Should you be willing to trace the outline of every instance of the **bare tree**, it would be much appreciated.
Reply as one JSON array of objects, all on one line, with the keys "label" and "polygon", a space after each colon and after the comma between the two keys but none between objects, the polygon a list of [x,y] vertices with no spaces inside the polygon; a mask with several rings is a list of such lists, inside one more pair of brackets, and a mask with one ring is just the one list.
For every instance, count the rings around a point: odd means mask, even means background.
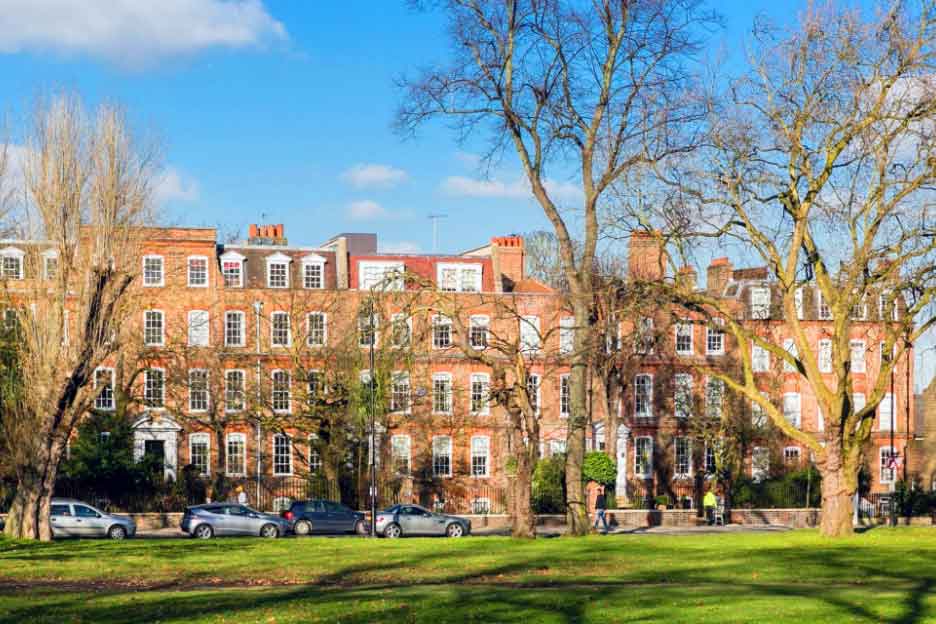
[{"label": "bare tree", "polygon": [[[440,0],[429,3],[446,11],[454,55],[447,67],[428,69],[416,78],[404,80],[405,100],[396,120],[401,129],[409,133],[437,116],[451,120],[463,138],[488,130],[488,161],[512,148],[535,198],[553,227],[575,319],[575,348],[571,358],[571,414],[568,424],[566,476],[570,533],[584,535],[588,530],[581,475],[587,422],[587,357],[593,301],[592,271],[600,234],[599,213],[611,187],[632,169],[689,148],[694,140],[683,131],[698,116],[698,107],[687,96],[688,77],[684,61],[698,51],[704,31],[714,19],[700,10],[699,0],[659,0],[577,2],[570,0]],[[548,176],[571,176],[581,184],[582,195],[572,219]]]},{"label": "bare tree", "polygon": [[[936,322],[932,307],[936,286],[936,229],[933,209],[936,163],[936,2],[891,2],[885,11],[868,21],[858,10],[809,9],[795,30],[784,35],[768,28],[759,28],[750,73],[732,83],[720,106],[713,108],[709,122],[711,145],[698,161],[674,163],[661,174],[668,184],[670,205],[694,203],[701,226],[670,222],[670,231],[694,232],[680,243],[698,244],[701,237],[716,237],[762,259],[776,283],[781,301],[770,322],[744,322],[731,302],[701,291],[675,288],[678,301],[723,320],[740,345],[754,344],[793,368],[816,397],[827,423],[822,437],[799,430],[759,390],[752,371],[750,350],[740,349],[743,359],[740,375],[706,368],[733,390],[758,403],[782,433],[810,449],[822,476],[822,534],[837,537],[852,533],[851,500],[856,490],[863,446],[868,442],[875,414],[895,367],[905,367],[914,341]],[[867,358],[881,366],[867,370],[867,401],[863,407],[852,402],[858,357],[850,343],[858,338],[881,348],[881,357]],[[832,342],[828,369],[819,363],[818,345],[822,336]],[[783,337],[792,337],[794,348],[783,348]],[[675,257],[687,248],[673,243]]]},{"label": "bare tree", "polygon": [[88,118],[76,98],[61,95],[37,106],[24,166],[28,200],[28,223],[36,223],[31,238],[46,242],[26,245],[19,263],[11,262],[4,274],[4,293],[15,318],[15,362],[24,392],[6,394],[0,424],[5,452],[11,455],[18,485],[4,532],[10,537],[50,540],[49,510],[58,467],[75,424],[94,402],[93,374],[96,367],[119,350],[126,319],[133,311],[132,284],[140,268],[138,249],[140,226],[148,221],[155,161],[153,153],[135,144],[121,111],[104,105]]}]

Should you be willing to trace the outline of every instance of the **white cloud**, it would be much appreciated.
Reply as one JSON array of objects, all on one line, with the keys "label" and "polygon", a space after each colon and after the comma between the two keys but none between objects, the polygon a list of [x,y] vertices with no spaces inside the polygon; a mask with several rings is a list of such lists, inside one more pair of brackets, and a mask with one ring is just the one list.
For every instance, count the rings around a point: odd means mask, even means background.
[{"label": "white cloud", "polygon": [[389,216],[387,211],[377,202],[370,200],[361,200],[350,203],[348,207],[348,216],[353,220],[365,220],[385,218]]},{"label": "white cloud", "polygon": [[409,176],[404,170],[387,165],[379,164],[359,163],[349,169],[342,174],[341,178],[356,188],[391,188],[405,181]]},{"label": "white cloud", "polygon": [[379,248],[380,253],[389,254],[416,254],[421,253],[421,248],[418,243],[410,241],[400,241],[396,242],[380,243]]},{"label": "white cloud", "polygon": [[[443,180],[441,187],[444,192],[450,195],[460,197],[509,199],[533,199],[532,192],[526,178],[522,177],[507,181],[495,178],[488,179],[470,178],[462,176],[452,176]],[[543,183],[554,201],[576,201],[582,199],[582,191],[576,184],[548,179]]]},{"label": "white cloud", "polygon": [[173,201],[196,201],[200,196],[200,190],[197,181],[183,174],[178,170],[172,167],[166,167],[154,184],[153,197],[157,204],[162,204]]},{"label": "white cloud", "polygon": [[261,0],[0,0],[0,53],[35,52],[51,52],[68,56],[84,55],[105,60],[120,66],[136,68],[151,65],[162,59],[183,56],[211,48],[233,48],[256,47],[268,42],[287,39],[285,27],[268,13]]}]

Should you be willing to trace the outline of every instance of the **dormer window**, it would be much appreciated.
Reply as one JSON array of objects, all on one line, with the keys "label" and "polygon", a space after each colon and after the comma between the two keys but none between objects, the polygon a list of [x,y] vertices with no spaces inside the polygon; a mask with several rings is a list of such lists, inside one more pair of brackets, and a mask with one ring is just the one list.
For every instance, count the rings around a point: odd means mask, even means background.
[{"label": "dormer window", "polygon": [[399,261],[360,261],[358,265],[359,274],[358,278],[359,290],[366,290],[375,289],[383,291],[404,291],[404,263]]},{"label": "dormer window", "polygon": [[22,250],[13,247],[9,247],[0,251],[0,260],[3,264],[0,264],[0,271],[2,271],[2,278],[9,280],[19,280],[23,279],[23,258],[25,254]]},{"label": "dormer window", "polygon": [[324,267],[326,260],[322,257],[315,254],[311,254],[302,258],[302,270],[303,288],[308,289],[324,289]]},{"label": "dormer window", "polygon": [[437,267],[437,281],[440,289],[449,292],[480,292],[482,284],[482,264],[439,263]]},{"label": "dormer window", "polygon": [[52,280],[57,277],[58,269],[58,252],[54,249],[49,249],[41,254],[41,260],[43,268],[43,279],[48,280]]},{"label": "dormer window", "polygon": [[147,287],[160,287],[164,286],[164,260],[162,256],[154,255],[148,255],[143,257],[143,285]]},{"label": "dormer window", "polygon": [[266,258],[267,266],[267,286],[270,288],[289,288],[289,265],[291,258],[281,253],[276,253]]},{"label": "dormer window", "polygon": [[771,292],[769,287],[760,286],[750,288],[750,314],[752,319],[770,319]]},{"label": "dormer window", "polygon": [[242,288],[244,284],[243,278],[245,257],[237,252],[230,251],[220,255],[222,273],[224,281],[225,288]]}]

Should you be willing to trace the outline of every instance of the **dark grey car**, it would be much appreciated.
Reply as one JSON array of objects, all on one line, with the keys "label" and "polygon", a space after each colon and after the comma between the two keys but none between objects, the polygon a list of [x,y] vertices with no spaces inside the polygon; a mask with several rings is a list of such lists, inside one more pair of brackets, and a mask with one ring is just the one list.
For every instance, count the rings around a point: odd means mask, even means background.
[{"label": "dark grey car", "polygon": [[468,519],[444,514],[434,513],[418,505],[395,505],[377,514],[376,522],[376,534],[390,538],[420,535],[424,536],[443,535],[454,538],[469,535],[471,530],[471,523]]},{"label": "dark grey car", "polygon": [[182,531],[194,537],[206,539],[216,536],[256,536],[274,538],[285,535],[289,529],[288,522],[276,515],[266,514],[237,503],[211,503],[187,508],[180,526]]},{"label": "dark grey car", "polygon": [[123,539],[127,537],[133,537],[136,533],[136,526],[133,520],[126,516],[109,514],[79,500],[53,498],[51,502],[50,521],[53,537],[108,537],[112,539]]}]

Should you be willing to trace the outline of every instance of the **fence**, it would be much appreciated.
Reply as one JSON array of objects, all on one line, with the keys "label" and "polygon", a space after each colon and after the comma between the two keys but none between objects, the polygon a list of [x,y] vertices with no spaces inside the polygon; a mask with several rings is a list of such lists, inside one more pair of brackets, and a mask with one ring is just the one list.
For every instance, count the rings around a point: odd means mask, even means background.
[{"label": "fence", "polygon": [[[225,480],[225,491],[215,498],[232,500],[237,498],[239,488],[243,490],[250,506],[266,511],[278,512],[288,508],[294,500],[321,499],[338,501],[356,508],[365,509],[370,506],[366,484],[362,484],[363,492],[346,484],[344,488],[336,481],[298,476],[264,477],[259,478],[229,478]],[[416,483],[382,482],[377,489],[377,508],[382,509],[398,503],[416,503],[439,512],[465,514],[494,514],[507,513],[507,498],[505,489],[486,485],[464,485],[444,482]],[[124,492],[118,495],[104,493],[93,487],[63,481],[57,484],[55,496],[82,500],[106,511],[139,512],[181,512],[188,506],[207,502],[207,484],[199,480],[185,482],[170,483],[158,490]]]},{"label": "fence", "polygon": [[[820,506],[821,494],[817,483],[802,483],[797,481],[771,480],[756,482],[747,480],[734,483],[730,493],[730,505],[735,508],[780,509],[792,509]],[[646,481],[630,481],[627,486],[626,497],[636,506],[647,509],[653,509],[662,505],[668,508],[685,509],[698,509],[705,493],[713,483],[703,480],[692,482],[687,481],[666,483],[648,480]],[[621,495],[626,493],[619,488],[616,494]]]}]

